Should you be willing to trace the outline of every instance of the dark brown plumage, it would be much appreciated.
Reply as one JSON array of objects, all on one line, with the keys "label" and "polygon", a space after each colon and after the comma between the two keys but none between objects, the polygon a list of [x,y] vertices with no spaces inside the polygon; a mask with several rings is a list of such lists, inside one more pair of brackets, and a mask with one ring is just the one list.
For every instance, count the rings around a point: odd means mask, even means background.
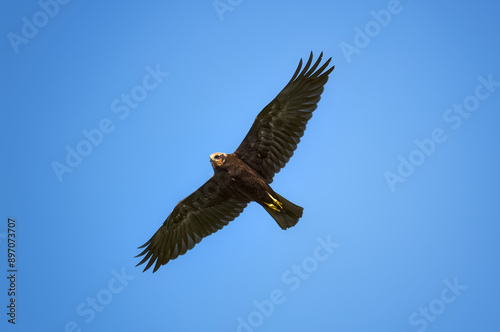
[{"label": "dark brown plumage", "polygon": [[311,67],[313,55],[312,52],[303,70],[301,60],[292,78],[281,92],[257,116],[250,130],[236,151],[232,154],[214,153],[209,157],[215,174],[203,185],[190,195],[177,204],[158,231],[141,248],[145,248],[138,256],[145,255],[138,265],[147,262],[144,272],[154,264],[153,273],[162,265],[191,249],[205,237],[219,230],[237,217],[251,201],[259,202],[276,221],[282,229],[294,226],[302,215],[303,208],[290,202],[272,190],[269,185],[273,180],[274,175],[282,169],[291,157],[305,131],[306,125],[318,103],[329,75],[335,67],[328,68],[331,57],[318,69],[323,53]]}]

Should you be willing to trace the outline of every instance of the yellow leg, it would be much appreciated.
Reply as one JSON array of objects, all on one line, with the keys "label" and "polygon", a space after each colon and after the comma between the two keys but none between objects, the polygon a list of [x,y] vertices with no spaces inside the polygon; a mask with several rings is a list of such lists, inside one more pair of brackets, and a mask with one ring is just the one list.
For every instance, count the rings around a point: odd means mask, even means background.
[{"label": "yellow leg", "polygon": [[270,198],[272,199],[273,203],[265,203],[267,206],[278,212],[280,212],[283,208],[283,207],[282,203],[277,200],[268,193],[267,193]]}]

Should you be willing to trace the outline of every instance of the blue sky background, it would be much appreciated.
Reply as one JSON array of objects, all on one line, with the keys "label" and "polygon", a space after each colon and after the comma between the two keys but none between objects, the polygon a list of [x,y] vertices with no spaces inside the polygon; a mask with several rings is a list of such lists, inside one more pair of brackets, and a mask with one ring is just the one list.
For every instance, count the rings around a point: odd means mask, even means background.
[{"label": "blue sky background", "polygon": [[[0,121],[2,137],[0,256],[1,275],[7,275],[7,217],[17,220],[17,325],[7,324],[8,282],[4,276],[0,284],[1,331],[346,331],[499,331],[499,203],[500,82],[498,23],[499,6],[496,2],[366,1],[221,1],[227,10],[218,14],[212,1],[89,2],[73,1],[63,4],[43,0],[2,3],[0,25],[2,34]],[[248,131],[256,115],[286,85],[301,58],[307,58],[311,50],[332,58],[336,67],[296,153],[272,185],[277,192],[306,209],[298,226],[283,232],[263,209],[253,202],[231,225],[202,241],[196,248],[152,274],[135,267],[137,247],[149,239],[177,203],[212,176],[208,157],[212,152],[233,152]],[[108,132],[60,182],[52,166],[55,161],[66,165],[67,149],[89,148],[84,132],[98,128],[103,121]],[[120,97],[133,91],[140,100],[127,114]],[[141,89],[149,68],[169,75],[147,83],[151,90]],[[452,113],[454,104],[471,110],[465,117]],[[326,251],[319,242],[328,240],[339,245]],[[386,178],[388,172],[401,177],[391,185]],[[414,141],[426,143],[427,156]],[[413,170],[403,165],[411,159],[416,165]],[[428,143],[437,129],[437,143]],[[39,26],[36,32],[28,26],[35,21]]]}]

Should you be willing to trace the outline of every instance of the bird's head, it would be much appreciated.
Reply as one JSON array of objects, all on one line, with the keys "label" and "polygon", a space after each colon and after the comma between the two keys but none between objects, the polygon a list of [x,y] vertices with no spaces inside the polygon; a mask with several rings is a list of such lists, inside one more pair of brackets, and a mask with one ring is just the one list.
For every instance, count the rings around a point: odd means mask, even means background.
[{"label": "bird's head", "polygon": [[228,154],[224,153],[217,152],[210,155],[210,161],[214,169],[221,167],[224,163]]}]

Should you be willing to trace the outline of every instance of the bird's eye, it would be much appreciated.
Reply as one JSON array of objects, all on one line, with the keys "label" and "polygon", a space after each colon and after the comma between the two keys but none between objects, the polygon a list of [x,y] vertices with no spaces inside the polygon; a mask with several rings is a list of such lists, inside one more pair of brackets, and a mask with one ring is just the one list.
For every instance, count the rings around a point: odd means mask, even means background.
[{"label": "bird's eye", "polygon": [[213,158],[216,159],[220,159],[220,155],[217,155]]}]

